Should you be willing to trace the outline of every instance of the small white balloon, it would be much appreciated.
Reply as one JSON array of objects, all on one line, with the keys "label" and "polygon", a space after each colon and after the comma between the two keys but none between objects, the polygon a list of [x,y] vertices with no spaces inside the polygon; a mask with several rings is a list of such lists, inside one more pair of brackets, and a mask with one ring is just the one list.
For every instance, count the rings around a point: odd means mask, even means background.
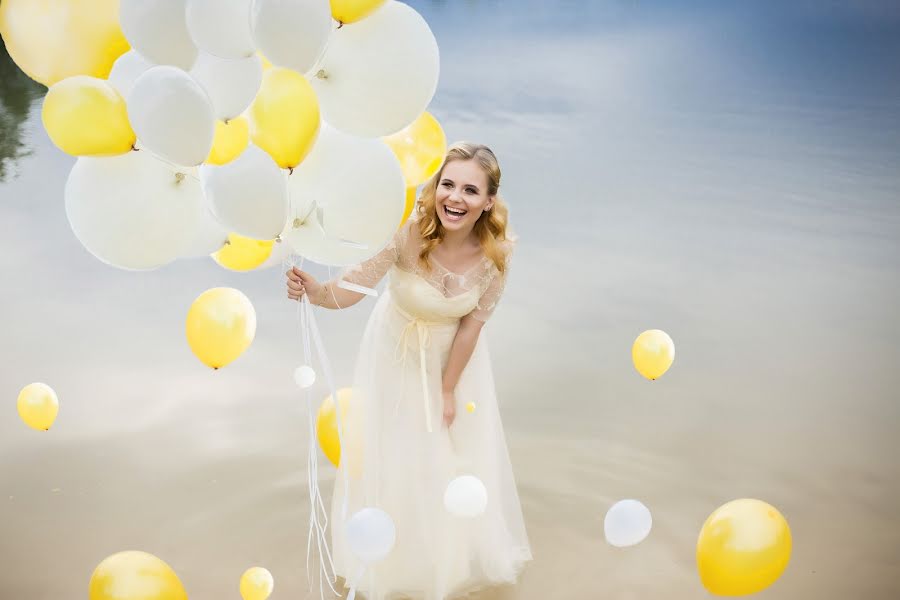
[{"label": "small white balloon", "polygon": [[444,505],[447,511],[456,516],[466,518],[473,518],[483,514],[487,505],[487,491],[482,481],[476,477],[469,475],[465,475],[456,478],[449,483],[444,493]]},{"label": "small white balloon", "polygon": [[306,389],[312,387],[316,380],[316,373],[309,365],[302,365],[295,370],[294,375],[294,380],[301,389]]},{"label": "small white balloon", "polygon": [[397,132],[411,123],[425,111],[436,90],[439,72],[439,55],[437,43],[425,20],[411,7],[401,2],[389,1],[368,17],[356,23],[349,24],[335,31],[311,81],[314,87],[326,122],[343,131],[365,137],[381,137]]},{"label": "small white balloon", "polygon": [[618,547],[626,547],[638,544],[648,536],[652,527],[652,517],[648,508],[638,500],[626,499],[615,503],[608,511],[604,520],[604,532],[606,540],[610,545]]},{"label": "small white balloon", "polygon": [[133,128],[143,146],[176,165],[193,166],[201,164],[208,157],[214,139],[215,123],[212,104],[207,94],[200,84],[182,70],[171,66],[156,66],[143,73],[136,81],[127,99],[129,118]]},{"label": "small white balloon", "polygon": [[136,51],[130,50],[118,58],[114,63],[108,78],[109,83],[126,99],[127,99],[137,78],[155,65],[151,62],[147,60]]},{"label": "small white balloon", "polygon": [[253,0],[251,8],[251,29],[254,42],[261,52],[275,65],[288,68],[302,74],[306,73],[313,68],[321,55],[332,30],[331,6],[329,0]]},{"label": "small white balloon", "polygon": [[204,165],[200,170],[205,195],[214,215],[228,230],[253,239],[268,240],[276,238],[283,230],[288,217],[288,200],[285,174],[266,152],[251,144],[238,158],[222,166]]},{"label": "small white balloon", "polygon": [[249,57],[255,53],[255,46],[252,38],[250,24],[250,7],[253,0],[188,0],[186,18],[189,34],[198,48],[219,58],[234,59]]},{"label": "small white balloon", "polygon": [[202,51],[189,74],[198,81],[208,94],[212,102],[216,118],[225,121],[232,119],[242,114],[250,105],[259,91],[262,79],[262,63],[258,56],[232,60],[218,58]]},{"label": "small white balloon", "polygon": [[352,553],[360,560],[367,565],[377,562],[387,556],[394,546],[396,538],[396,529],[393,521],[387,513],[377,508],[368,507],[360,510],[347,521],[345,533],[347,543]]},{"label": "small white balloon", "polygon": [[186,0],[119,0],[119,18],[123,33],[131,46],[145,57],[157,64],[175,66],[189,71],[197,56],[197,49],[188,32],[186,21]]}]

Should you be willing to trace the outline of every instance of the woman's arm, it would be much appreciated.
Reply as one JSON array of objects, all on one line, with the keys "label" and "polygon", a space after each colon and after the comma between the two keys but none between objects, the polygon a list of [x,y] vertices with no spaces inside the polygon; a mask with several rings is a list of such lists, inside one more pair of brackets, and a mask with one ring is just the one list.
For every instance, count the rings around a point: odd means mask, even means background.
[{"label": "woman's arm", "polygon": [[324,282],[321,287],[321,290],[316,297],[310,296],[310,300],[315,304],[321,307],[329,309],[342,309],[354,305],[364,298],[366,294],[345,289],[338,285],[338,280],[335,279]]},{"label": "woman's arm", "polygon": [[447,393],[453,393],[464,369],[471,357],[483,326],[484,322],[475,318],[470,314],[462,318],[450,350],[448,362],[444,370],[442,381],[442,392]]}]

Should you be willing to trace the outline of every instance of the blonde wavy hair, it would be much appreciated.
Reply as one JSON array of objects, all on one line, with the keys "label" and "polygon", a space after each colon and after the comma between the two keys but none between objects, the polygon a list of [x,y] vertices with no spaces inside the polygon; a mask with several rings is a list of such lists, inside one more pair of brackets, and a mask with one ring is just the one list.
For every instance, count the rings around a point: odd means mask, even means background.
[{"label": "blonde wavy hair", "polygon": [[485,256],[491,260],[501,274],[506,270],[508,250],[504,243],[509,239],[507,230],[509,213],[508,206],[498,193],[501,176],[501,171],[495,155],[487,146],[466,142],[457,142],[450,147],[440,169],[423,187],[417,206],[418,224],[421,236],[424,242],[419,254],[419,264],[429,271],[431,267],[428,257],[444,238],[445,230],[437,214],[435,206],[436,191],[446,165],[453,161],[475,160],[486,174],[488,181],[488,195],[496,197],[492,208],[483,212],[475,223],[473,231],[477,237]]}]

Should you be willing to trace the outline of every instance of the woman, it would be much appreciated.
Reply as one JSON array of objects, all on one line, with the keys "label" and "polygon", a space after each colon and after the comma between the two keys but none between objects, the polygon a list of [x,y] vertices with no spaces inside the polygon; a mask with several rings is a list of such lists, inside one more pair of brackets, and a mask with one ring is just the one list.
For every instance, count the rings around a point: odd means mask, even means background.
[{"label": "woman", "polygon": [[[353,580],[361,567],[343,541],[346,517],[365,507],[378,507],[390,515],[396,527],[396,542],[390,554],[367,570],[356,586],[372,600],[399,596],[437,600],[491,585],[514,582],[531,554],[499,414],[487,345],[480,333],[504,290],[513,242],[506,236],[508,209],[498,194],[500,169],[493,152],[485,146],[459,142],[451,147],[439,172],[425,185],[416,211],[388,245],[374,257],[342,274],[340,280],[372,288],[390,271],[390,283],[373,310],[364,334],[354,376],[353,403],[344,420],[344,445],[332,503],[332,542],[336,573]],[[338,279],[321,283],[296,267],[288,272],[288,297],[299,301],[305,293],[314,304],[335,310],[355,304],[365,295],[340,286]],[[462,474],[478,477],[487,490],[487,508],[473,519],[455,516],[445,508],[444,496],[448,483]]]}]

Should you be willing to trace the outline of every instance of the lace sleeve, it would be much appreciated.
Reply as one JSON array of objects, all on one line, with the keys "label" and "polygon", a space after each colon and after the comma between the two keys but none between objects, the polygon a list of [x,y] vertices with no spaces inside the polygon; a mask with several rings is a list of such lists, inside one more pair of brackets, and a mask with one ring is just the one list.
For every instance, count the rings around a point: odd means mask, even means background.
[{"label": "lace sleeve", "polygon": [[392,265],[398,261],[401,249],[408,235],[409,223],[407,223],[395,233],[391,241],[375,255],[359,264],[348,267],[341,272],[338,280],[367,288],[374,288],[381,281]]},{"label": "lace sleeve", "polygon": [[475,318],[485,323],[489,319],[500,300],[506,285],[512,253],[513,244],[508,241],[506,251],[506,268],[502,274],[495,267],[493,270],[493,276],[487,285],[485,290],[480,297],[476,307],[470,314]]}]

